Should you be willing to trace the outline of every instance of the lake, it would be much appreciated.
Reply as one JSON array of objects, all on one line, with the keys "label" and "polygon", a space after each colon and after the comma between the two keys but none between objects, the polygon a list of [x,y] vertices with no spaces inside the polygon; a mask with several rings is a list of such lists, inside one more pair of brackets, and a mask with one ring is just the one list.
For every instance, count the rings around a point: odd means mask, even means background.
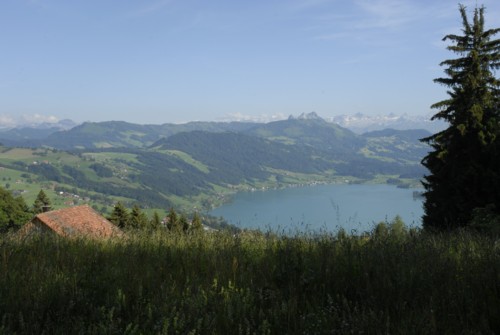
[{"label": "lake", "polygon": [[354,230],[360,232],[371,230],[376,223],[386,220],[390,221],[398,214],[408,226],[420,226],[423,213],[422,198],[413,198],[413,191],[422,191],[422,189],[402,189],[392,185],[380,184],[333,184],[290,188],[275,190],[248,192],[242,192],[235,195],[231,202],[212,210],[209,214],[225,218],[227,222],[242,228],[256,228],[266,231],[282,232],[311,231],[336,231],[341,227],[349,232]]}]

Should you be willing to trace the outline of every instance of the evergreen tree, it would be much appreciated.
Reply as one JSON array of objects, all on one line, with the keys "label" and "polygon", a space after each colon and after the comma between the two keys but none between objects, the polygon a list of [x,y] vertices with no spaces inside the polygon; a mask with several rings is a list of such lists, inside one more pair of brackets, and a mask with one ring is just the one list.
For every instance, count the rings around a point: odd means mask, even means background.
[{"label": "evergreen tree", "polygon": [[159,229],[161,226],[161,219],[158,213],[158,212],[155,211],[153,214],[153,216],[150,222],[150,229],[153,230]]},{"label": "evergreen tree", "polygon": [[112,212],[110,216],[108,218],[109,221],[113,223],[120,228],[124,229],[129,227],[129,214],[127,210],[121,202],[118,202],[114,207]]},{"label": "evergreen tree", "polygon": [[143,230],[144,228],[145,230],[148,225],[148,219],[147,217],[142,211],[138,205],[134,205],[129,216],[129,224],[130,228]]},{"label": "evergreen tree", "polygon": [[459,8],[463,26],[462,35],[446,35],[443,40],[449,40],[452,44],[446,48],[456,54],[459,58],[442,61],[441,66],[446,66],[445,72],[447,77],[433,80],[449,88],[449,98],[433,105],[438,111],[433,118],[447,121],[450,127],[422,140],[430,145],[432,150],[422,161],[423,165],[428,168],[430,174],[425,177],[424,186],[426,190],[425,195],[423,223],[425,228],[450,229],[469,225],[473,209],[489,206],[499,213],[500,207],[500,196],[498,190],[500,186],[499,116],[500,84],[494,73],[500,66],[500,40],[492,38],[500,29],[484,30],[484,7],[475,8],[473,22],[469,22],[465,7],[461,4]]},{"label": "evergreen tree", "polygon": [[198,213],[194,213],[191,225],[191,229],[194,231],[201,231],[203,230],[203,226],[202,221]]},{"label": "evergreen tree", "polygon": [[167,216],[167,228],[172,231],[177,229],[179,219],[177,214],[173,208],[171,208],[168,213]]},{"label": "evergreen tree", "polygon": [[26,223],[31,219],[32,215],[27,205],[22,197],[15,197],[8,191],[0,187],[0,232],[4,232],[10,229],[15,229],[20,227]]},{"label": "evergreen tree", "polygon": [[179,232],[182,228],[182,231],[187,232],[189,229],[190,225],[185,215],[180,215],[178,223],[178,228]]},{"label": "evergreen tree", "polygon": [[44,191],[41,189],[39,192],[33,205],[33,211],[36,215],[37,214],[44,212],[44,208],[49,208],[51,204],[50,200]]}]

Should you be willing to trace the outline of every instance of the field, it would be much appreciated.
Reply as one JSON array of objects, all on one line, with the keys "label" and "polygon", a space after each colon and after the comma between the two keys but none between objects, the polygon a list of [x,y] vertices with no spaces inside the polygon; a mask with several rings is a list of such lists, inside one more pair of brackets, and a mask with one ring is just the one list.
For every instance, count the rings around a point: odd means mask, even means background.
[{"label": "field", "polygon": [[433,235],[399,226],[380,226],[370,234],[363,236],[349,236],[344,233],[292,236],[280,236],[248,232],[237,235],[222,232],[193,234],[171,234],[164,232],[145,234],[131,234],[127,239],[98,241],[45,238],[20,241],[17,237],[3,237],[0,241],[0,333],[55,334],[355,334],[494,334],[500,332],[500,246],[494,239],[467,232]]}]

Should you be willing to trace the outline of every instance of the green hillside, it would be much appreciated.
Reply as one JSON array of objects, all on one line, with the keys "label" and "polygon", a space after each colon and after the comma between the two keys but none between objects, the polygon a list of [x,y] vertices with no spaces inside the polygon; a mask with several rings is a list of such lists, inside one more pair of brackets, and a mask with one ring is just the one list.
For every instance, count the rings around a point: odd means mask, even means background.
[{"label": "green hillside", "polygon": [[181,133],[160,141],[153,145],[163,149],[176,150],[187,153],[195,159],[204,163],[211,168],[211,173],[216,180],[234,184],[240,183],[246,179],[267,179],[270,175],[266,168],[313,174],[323,172],[332,167],[331,162],[321,158],[314,158],[314,151],[306,150],[297,146],[289,146],[255,137],[236,133],[213,133],[196,131],[187,133]]},{"label": "green hillside", "polygon": [[197,130],[201,130],[214,132],[233,131],[243,131],[255,124],[232,122],[233,123],[213,122],[191,122],[183,124],[142,125],[129,123],[121,121],[108,121],[106,122],[87,122],[66,131],[55,132],[44,138],[31,139],[29,144],[33,146],[47,146],[65,150],[82,149],[109,148],[146,148],[159,139],[168,137],[181,132],[187,132]]},{"label": "green hillside", "polygon": [[429,146],[419,141],[421,139],[431,135],[427,130],[401,130],[387,129],[380,131],[376,131],[363,134],[362,137],[366,139],[366,144],[360,151],[366,156],[388,161],[399,162],[409,164],[420,164],[420,160],[426,155],[429,150]]},{"label": "green hillside", "polygon": [[312,118],[300,119],[290,118],[286,120],[257,125],[244,133],[291,145],[300,145],[309,146],[319,150],[339,154],[349,154],[355,152],[365,143],[365,139],[355,134],[349,130],[341,127],[333,123],[330,123],[316,116]]},{"label": "green hillside", "polygon": [[166,197],[150,190],[138,184],[130,183],[130,176],[137,172],[133,165],[135,155],[127,153],[114,153],[104,158],[97,153],[93,154],[87,153],[72,153],[56,150],[40,149],[10,148],[0,147],[0,166],[3,186],[24,197],[30,204],[35,198],[37,193],[41,188],[45,189],[53,200],[55,207],[62,207],[75,204],[86,203],[101,207],[109,207],[119,200],[133,201],[149,203],[168,203]]}]

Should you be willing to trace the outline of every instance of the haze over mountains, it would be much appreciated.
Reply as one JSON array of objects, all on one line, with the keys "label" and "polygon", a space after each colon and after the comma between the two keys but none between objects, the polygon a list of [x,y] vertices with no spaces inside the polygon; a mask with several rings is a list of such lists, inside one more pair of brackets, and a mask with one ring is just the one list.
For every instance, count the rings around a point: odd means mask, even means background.
[{"label": "haze over mountains", "polygon": [[423,116],[397,115],[393,114],[385,115],[378,115],[372,116],[359,113],[354,115],[340,115],[329,118],[325,120],[335,123],[356,133],[361,134],[371,131],[381,130],[389,128],[398,130],[419,129],[424,129],[432,133],[434,133],[442,130],[446,127],[446,123],[440,120],[431,121],[431,116]]},{"label": "haze over mountains", "polygon": [[[379,130],[389,128],[401,130],[414,129],[424,129],[434,133],[445,128],[445,123],[441,121],[431,121],[429,115],[425,116],[421,115],[416,116],[412,116],[404,114],[398,115],[394,114],[380,115],[367,115],[360,113],[352,115],[343,114],[330,117],[323,117],[324,120],[337,124],[354,132],[360,134],[370,131]],[[14,118],[0,115],[0,134],[7,132],[10,135],[23,133],[18,130],[23,128],[42,130],[46,133],[59,130],[69,130],[79,124],[69,119],[58,120],[54,118],[41,117],[23,118]],[[253,117],[238,114],[234,114],[217,121],[223,123],[241,122],[244,123],[266,123],[283,120],[294,117],[281,115]],[[318,115],[314,112],[311,113],[303,113],[296,118],[300,119]],[[7,137],[7,135],[0,135],[2,137]],[[15,131],[10,131],[14,129],[18,129]]]}]

